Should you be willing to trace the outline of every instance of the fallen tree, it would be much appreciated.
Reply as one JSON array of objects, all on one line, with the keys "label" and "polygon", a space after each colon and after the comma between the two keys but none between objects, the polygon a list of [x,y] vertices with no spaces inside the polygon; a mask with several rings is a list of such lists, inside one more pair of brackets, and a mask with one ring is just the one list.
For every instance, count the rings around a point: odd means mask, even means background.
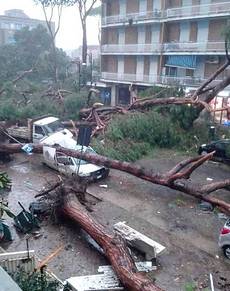
[{"label": "fallen tree", "polygon": [[[125,108],[121,108],[120,106],[102,106],[98,107],[93,106],[92,108],[83,108],[80,112],[80,118],[87,121],[96,123],[96,127],[92,134],[94,134],[100,131],[104,131],[111,118],[112,114],[121,113],[125,114],[137,110],[143,110],[148,109],[152,107],[166,105],[189,105],[194,106],[197,110],[198,115],[204,108],[211,113],[211,108],[209,104],[216,96],[230,84],[230,75],[217,82],[216,78],[226,70],[230,64],[230,58],[228,52],[228,44],[226,40],[225,44],[226,56],[226,62],[216,71],[204,82],[199,86],[191,96],[187,97],[172,97],[158,98],[160,92],[153,96],[149,96],[149,98],[141,99],[139,98],[129,106]],[[166,89],[162,89],[162,93],[163,91]]]},{"label": "fallen tree", "polygon": [[158,184],[172,189],[177,190],[194,197],[208,202],[221,208],[230,213],[230,204],[214,197],[206,196],[209,194],[219,189],[229,189],[230,185],[230,179],[222,180],[224,181],[215,182],[203,185],[194,184],[188,180],[193,172],[199,167],[207,161],[211,159],[214,153],[210,153],[204,156],[199,156],[194,158],[190,158],[179,163],[174,168],[163,174],[159,173],[155,173],[132,163],[124,162],[110,159],[106,157],[100,155],[80,153],[80,152],[59,147],[57,150],[69,156],[77,158],[81,158],[90,162],[100,165],[126,172],[137,177],[150,182],[154,184]]},{"label": "fallen tree", "polygon": [[[115,160],[99,155],[82,153],[78,151],[66,149],[66,148],[57,147],[57,151],[70,156],[88,161],[98,165],[104,165],[104,166],[126,172],[141,179],[179,191],[194,197],[208,202],[219,207],[226,212],[230,213],[230,204],[220,199],[207,195],[217,190],[222,189],[230,190],[230,179],[226,179],[222,181],[210,183],[203,185],[196,184],[189,180],[193,172],[204,163],[212,158],[213,152],[206,155],[187,159],[179,163],[170,170],[164,173],[155,173],[151,171],[132,163]],[[21,152],[21,145],[16,144],[8,145],[4,145],[0,144],[0,153],[17,153]],[[34,151],[36,153],[42,153],[42,145],[33,145]]]},{"label": "fallen tree", "polygon": [[76,198],[76,194],[69,192],[68,188],[62,187],[62,193],[64,193],[62,206],[60,206],[59,211],[82,227],[100,246],[103,250],[105,255],[108,259],[117,275],[120,280],[125,287],[132,291],[162,291],[162,289],[154,284],[151,279],[144,274],[138,272],[133,259],[130,254],[125,242],[123,238],[117,234],[113,235],[109,234],[105,227],[98,223],[85,209],[79,202]]}]

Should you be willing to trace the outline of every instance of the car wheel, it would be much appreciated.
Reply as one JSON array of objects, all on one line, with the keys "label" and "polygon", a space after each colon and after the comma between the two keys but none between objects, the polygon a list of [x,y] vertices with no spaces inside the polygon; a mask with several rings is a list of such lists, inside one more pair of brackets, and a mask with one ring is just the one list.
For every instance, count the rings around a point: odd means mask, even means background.
[{"label": "car wheel", "polygon": [[230,245],[227,245],[223,247],[223,252],[226,258],[230,259]]}]

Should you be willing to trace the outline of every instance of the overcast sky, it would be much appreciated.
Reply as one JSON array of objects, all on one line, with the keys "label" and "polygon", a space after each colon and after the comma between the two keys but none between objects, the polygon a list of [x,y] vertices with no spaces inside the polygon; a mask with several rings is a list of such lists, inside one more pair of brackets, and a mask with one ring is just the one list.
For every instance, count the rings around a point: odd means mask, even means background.
[{"label": "overcast sky", "polygon": [[[81,45],[81,39],[82,35],[81,26],[79,19],[79,15],[76,7],[69,7],[64,9],[62,19],[61,29],[60,30],[57,37],[57,46],[62,48],[66,50],[70,49],[74,49]],[[31,18],[41,19],[44,20],[42,9],[38,6],[34,4],[33,0],[0,0],[0,14],[3,14],[5,10],[12,9],[21,9]],[[89,44],[98,44],[98,25],[99,21],[97,17],[89,17],[88,24],[88,40]]]}]

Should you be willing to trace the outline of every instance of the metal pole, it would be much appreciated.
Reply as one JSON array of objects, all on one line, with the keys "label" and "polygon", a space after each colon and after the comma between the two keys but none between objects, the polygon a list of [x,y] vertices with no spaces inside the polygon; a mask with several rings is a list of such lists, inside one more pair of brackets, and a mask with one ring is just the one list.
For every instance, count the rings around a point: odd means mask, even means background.
[{"label": "metal pole", "polygon": [[80,93],[81,85],[81,64],[79,60],[78,65],[78,90]]},{"label": "metal pole", "polygon": [[30,236],[28,235],[27,234],[26,241],[27,254],[27,258],[30,259],[30,253],[29,246],[29,242]]},{"label": "metal pole", "polygon": [[211,287],[211,291],[215,291],[214,287],[213,278],[212,274],[210,272],[210,279]]},{"label": "metal pole", "polygon": [[79,175],[79,171],[81,163],[83,151],[85,141],[86,137],[86,131],[85,129],[84,133],[82,145],[81,149],[81,153],[78,165],[77,173],[77,177]]},{"label": "metal pole", "polygon": [[93,77],[93,62],[92,51],[90,54],[90,58],[91,72],[91,77],[90,75],[91,79],[91,85],[92,87]]}]

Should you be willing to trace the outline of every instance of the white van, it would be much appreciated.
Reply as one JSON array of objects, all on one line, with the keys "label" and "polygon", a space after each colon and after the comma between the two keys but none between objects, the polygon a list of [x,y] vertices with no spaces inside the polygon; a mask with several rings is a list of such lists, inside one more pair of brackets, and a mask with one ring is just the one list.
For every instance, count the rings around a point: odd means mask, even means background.
[{"label": "white van", "polygon": [[[71,157],[59,152],[54,148],[49,146],[43,145],[43,151],[44,163],[50,167],[54,169],[67,176],[75,176],[84,177],[90,179],[90,181],[94,181],[102,179],[107,177],[109,173],[109,169],[102,166],[98,166],[90,163],[86,161]],[[76,140],[74,145],[71,149],[81,152],[92,154],[97,154],[91,147],[83,147],[83,149],[81,145],[76,145]],[[70,150],[70,146],[68,147]]]}]

